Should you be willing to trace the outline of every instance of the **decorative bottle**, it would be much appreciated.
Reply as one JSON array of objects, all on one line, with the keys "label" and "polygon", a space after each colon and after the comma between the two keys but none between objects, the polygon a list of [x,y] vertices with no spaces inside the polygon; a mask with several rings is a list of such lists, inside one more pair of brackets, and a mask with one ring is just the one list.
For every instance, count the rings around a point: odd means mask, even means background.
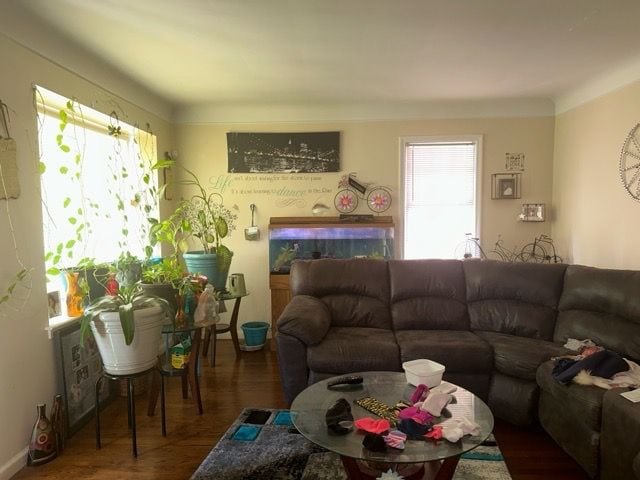
[{"label": "decorative bottle", "polygon": [[83,306],[83,297],[79,283],[79,272],[66,272],[67,288],[66,294],[67,314],[70,317],[78,317],[82,316],[84,311]]},{"label": "decorative bottle", "polygon": [[52,460],[57,456],[55,434],[51,423],[46,416],[46,404],[37,404],[38,417],[33,428],[29,448],[27,463],[30,466],[40,465],[48,462]]},{"label": "decorative bottle", "polygon": [[115,296],[118,294],[119,290],[119,284],[115,277],[117,276],[114,274],[110,274],[108,279],[106,283],[106,287],[105,294],[109,296]]},{"label": "decorative bottle", "polygon": [[58,455],[63,452],[65,444],[65,436],[64,416],[62,395],[59,394],[54,397],[53,405],[51,411],[51,423],[55,432],[56,448]]}]

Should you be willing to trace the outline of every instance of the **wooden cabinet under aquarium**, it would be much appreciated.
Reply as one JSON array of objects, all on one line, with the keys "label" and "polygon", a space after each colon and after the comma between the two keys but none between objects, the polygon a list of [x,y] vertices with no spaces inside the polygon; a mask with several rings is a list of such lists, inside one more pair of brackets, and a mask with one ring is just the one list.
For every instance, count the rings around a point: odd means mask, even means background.
[{"label": "wooden cabinet under aquarium", "polygon": [[374,258],[389,259],[394,257],[394,224],[391,216],[355,216],[344,219],[337,217],[271,217],[269,227],[269,258],[271,302],[272,330],[275,334],[275,323],[291,298],[289,287],[289,273],[292,262],[301,259],[310,260],[328,258]]}]

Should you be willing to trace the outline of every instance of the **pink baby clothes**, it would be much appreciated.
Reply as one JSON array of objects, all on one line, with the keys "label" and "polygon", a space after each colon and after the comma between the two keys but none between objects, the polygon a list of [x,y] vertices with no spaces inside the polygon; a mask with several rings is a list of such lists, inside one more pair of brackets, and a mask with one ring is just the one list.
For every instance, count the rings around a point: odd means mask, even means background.
[{"label": "pink baby clothes", "polygon": [[441,439],[443,435],[443,430],[441,425],[436,425],[424,436],[430,439],[437,440]]},{"label": "pink baby clothes", "polygon": [[423,400],[429,393],[429,389],[426,385],[422,384],[419,384],[416,388],[410,399],[410,404],[414,404]]},{"label": "pink baby clothes", "polygon": [[452,418],[445,421],[440,424],[444,438],[451,442],[456,442],[465,435],[477,435],[480,431],[479,425],[466,417],[462,417],[458,418]]},{"label": "pink baby clothes", "polygon": [[453,397],[451,394],[437,393],[432,392],[422,403],[420,409],[426,411],[435,417],[440,416],[443,409],[452,401]]},{"label": "pink baby clothes", "polygon": [[389,446],[393,448],[400,449],[405,449],[405,443],[407,436],[406,434],[398,430],[391,430],[387,435],[383,436],[385,443]]},{"label": "pink baby clothes", "polygon": [[423,425],[432,421],[433,420],[433,416],[427,412],[420,409],[419,406],[412,406],[399,411],[398,416],[399,419],[411,419],[418,423]]},{"label": "pink baby clothes", "polygon": [[354,424],[358,429],[363,430],[369,433],[380,434],[389,430],[390,428],[390,424],[388,420],[382,419],[376,419],[369,417],[365,417],[355,420]]}]

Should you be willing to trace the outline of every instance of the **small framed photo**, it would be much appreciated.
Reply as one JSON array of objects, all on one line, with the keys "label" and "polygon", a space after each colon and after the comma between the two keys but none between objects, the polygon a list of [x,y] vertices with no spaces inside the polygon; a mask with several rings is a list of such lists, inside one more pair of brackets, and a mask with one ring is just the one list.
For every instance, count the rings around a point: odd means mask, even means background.
[{"label": "small framed photo", "polygon": [[498,182],[498,186],[499,190],[498,194],[500,198],[506,199],[511,198],[515,198],[515,179],[511,178],[509,179],[500,179]]},{"label": "small framed photo", "polygon": [[521,213],[519,217],[521,221],[530,222],[541,222],[545,221],[545,204],[541,203],[536,204],[523,204],[522,207]]},{"label": "small framed photo", "polygon": [[521,172],[525,170],[525,153],[505,153],[505,170],[510,171],[519,171]]},{"label": "small framed photo", "polygon": [[507,173],[503,174],[492,174],[492,199],[517,199],[521,197],[520,189],[521,179],[521,174],[517,173]]},{"label": "small framed photo", "polygon": [[48,318],[56,317],[61,315],[62,313],[60,300],[61,300],[60,292],[58,291],[47,292],[48,316]]}]

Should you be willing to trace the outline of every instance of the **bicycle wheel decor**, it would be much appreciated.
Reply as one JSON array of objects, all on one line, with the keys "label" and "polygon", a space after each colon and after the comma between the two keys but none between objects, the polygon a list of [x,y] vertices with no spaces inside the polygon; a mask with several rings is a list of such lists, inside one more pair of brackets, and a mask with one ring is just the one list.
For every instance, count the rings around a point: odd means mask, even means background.
[{"label": "bicycle wheel decor", "polygon": [[521,251],[520,255],[520,259],[524,262],[535,263],[541,263],[545,262],[547,258],[547,254],[543,247],[537,243],[531,243],[524,246]]},{"label": "bicycle wheel decor", "polygon": [[376,188],[370,192],[367,198],[367,204],[370,210],[374,212],[379,213],[383,212],[389,209],[391,205],[392,200],[390,194],[386,189],[380,188]]},{"label": "bicycle wheel decor", "polygon": [[624,187],[630,196],[640,202],[640,122],[630,131],[623,145],[620,157],[619,170],[620,176]]},{"label": "bicycle wheel decor", "polygon": [[350,190],[345,189],[338,192],[335,197],[334,201],[334,205],[337,210],[342,213],[349,213],[353,212],[356,208],[358,204],[358,199],[354,192]]}]

